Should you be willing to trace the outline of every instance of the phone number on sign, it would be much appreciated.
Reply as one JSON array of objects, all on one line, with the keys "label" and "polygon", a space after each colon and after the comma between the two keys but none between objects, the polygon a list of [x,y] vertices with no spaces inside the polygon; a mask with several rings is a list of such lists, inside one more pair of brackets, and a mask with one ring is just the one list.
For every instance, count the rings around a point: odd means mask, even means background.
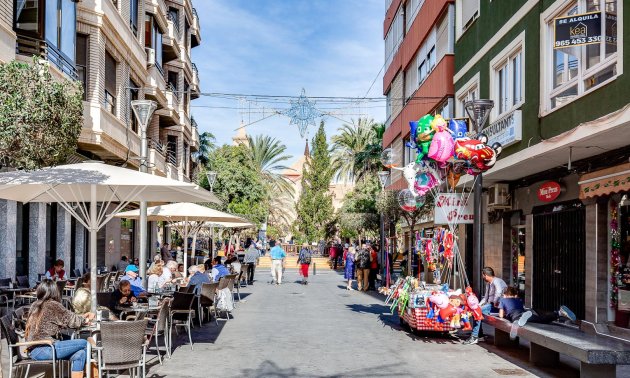
[{"label": "phone number on sign", "polygon": [[556,41],[555,43],[555,47],[565,47],[575,45],[579,45],[602,42],[601,41],[601,36],[592,36],[594,37],[574,38],[575,39]]}]

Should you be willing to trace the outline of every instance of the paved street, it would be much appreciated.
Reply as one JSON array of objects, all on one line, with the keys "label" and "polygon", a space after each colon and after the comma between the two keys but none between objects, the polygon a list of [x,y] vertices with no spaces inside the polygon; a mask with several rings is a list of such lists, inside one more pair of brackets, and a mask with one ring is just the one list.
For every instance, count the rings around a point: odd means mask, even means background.
[{"label": "paved street", "polygon": [[[529,377],[528,366],[516,359],[517,364],[509,362],[512,357],[498,356],[492,348],[483,343],[478,346],[464,346],[453,340],[419,337],[400,329],[397,317],[389,314],[388,310],[376,296],[346,291],[341,276],[331,271],[320,272],[307,287],[295,283],[298,277],[296,270],[287,270],[287,282],[278,288],[257,280],[256,285],[243,289],[244,299],[234,311],[234,318],[226,322],[221,320],[218,327],[212,322],[194,330],[194,351],[187,345],[179,345],[172,358],[160,366],[151,361],[150,377],[398,377],[438,376],[487,377],[512,375]],[[258,273],[258,279],[268,279],[267,270]],[[567,369],[560,369],[556,373],[567,377]],[[534,371],[536,375],[547,375],[539,371]],[[178,343],[184,342],[181,334]]]}]

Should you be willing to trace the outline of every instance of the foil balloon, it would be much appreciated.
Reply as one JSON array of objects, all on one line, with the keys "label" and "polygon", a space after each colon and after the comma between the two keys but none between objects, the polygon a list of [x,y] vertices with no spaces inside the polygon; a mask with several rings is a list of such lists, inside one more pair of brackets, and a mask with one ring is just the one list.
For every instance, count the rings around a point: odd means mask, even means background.
[{"label": "foil balloon", "polygon": [[456,167],[449,167],[448,171],[447,172],[447,180],[450,188],[453,189],[456,187],[459,181],[462,174],[462,172],[454,168]]},{"label": "foil balloon", "polygon": [[418,127],[415,138],[412,136],[417,147],[416,148],[418,154],[415,162],[420,162],[428,154],[431,143],[433,136],[434,131],[431,127],[431,123],[434,117],[430,115],[424,115],[418,122]]},{"label": "foil balloon", "polygon": [[408,186],[408,190],[412,192],[414,195],[418,195],[415,192],[415,187],[416,177],[419,167],[414,161],[403,168],[403,177],[404,177],[406,181]]},{"label": "foil balloon", "polygon": [[398,204],[404,211],[411,212],[417,209],[416,204],[416,197],[409,189],[404,189],[399,192],[398,197]]},{"label": "foil balloon", "polygon": [[414,185],[414,189],[415,193],[419,196],[424,196],[428,192],[434,187],[438,185],[438,181],[435,177],[432,172],[421,172],[416,175],[416,180]]},{"label": "foil balloon", "polygon": [[415,140],[416,141],[418,125],[418,121],[411,121],[409,122],[410,130],[410,141],[406,143],[406,146],[410,148],[416,149],[417,147]]},{"label": "foil balloon", "polygon": [[443,163],[453,156],[454,140],[447,129],[447,124],[441,115],[436,115],[431,124],[432,129],[435,133],[432,139],[428,153],[428,157],[438,162]]},{"label": "foil balloon", "polygon": [[381,160],[382,165],[387,168],[393,168],[397,166],[396,161],[397,161],[397,157],[393,149],[391,148],[387,148],[382,151],[380,160]]},{"label": "foil balloon", "polygon": [[472,139],[466,138],[455,140],[455,155],[457,159],[466,160],[471,167],[469,173],[473,174],[486,171],[492,167],[496,162],[497,157],[503,149],[499,143],[495,143],[492,147],[486,145],[487,138],[484,134],[480,134],[477,139]]},{"label": "foil balloon", "polygon": [[468,127],[466,121],[462,119],[450,119],[448,123],[448,127],[451,132],[451,134],[453,139],[458,139],[465,138],[468,131]]}]

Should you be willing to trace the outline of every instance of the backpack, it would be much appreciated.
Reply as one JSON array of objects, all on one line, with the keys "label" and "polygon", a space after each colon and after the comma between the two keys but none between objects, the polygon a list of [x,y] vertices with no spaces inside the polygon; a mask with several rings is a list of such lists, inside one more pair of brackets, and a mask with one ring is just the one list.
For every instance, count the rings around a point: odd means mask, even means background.
[{"label": "backpack", "polygon": [[357,261],[357,265],[359,268],[364,269],[370,268],[370,256],[368,251],[364,249],[363,249],[358,252],[358,254],[356,260]]},{"label": "backpack", "polygon": [[309,264],[310,266],[311,260],[311,255],[310,251],[306,250],[302,250],[302,251],[300,254],[300,260],[301,264]]}]

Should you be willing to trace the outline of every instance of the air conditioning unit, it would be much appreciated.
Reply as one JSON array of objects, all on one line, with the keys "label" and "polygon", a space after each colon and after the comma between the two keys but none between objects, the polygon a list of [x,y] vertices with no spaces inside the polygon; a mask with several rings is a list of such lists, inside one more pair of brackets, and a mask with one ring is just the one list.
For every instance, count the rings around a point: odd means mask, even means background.
[{"label": "air conditioning unit", "polygon": [[488,196],[488,208],[497,209],[507,209],[511,208],[510,199],[509,184],[496,184],[489,187]]},{"label": "air conditioning unit", "polygon": [[148,48],[145,48],[147,57],[147,62],[148,66],[152,66],[155,65],[156,60],[155,53],[155,49],[146,47]]}]

